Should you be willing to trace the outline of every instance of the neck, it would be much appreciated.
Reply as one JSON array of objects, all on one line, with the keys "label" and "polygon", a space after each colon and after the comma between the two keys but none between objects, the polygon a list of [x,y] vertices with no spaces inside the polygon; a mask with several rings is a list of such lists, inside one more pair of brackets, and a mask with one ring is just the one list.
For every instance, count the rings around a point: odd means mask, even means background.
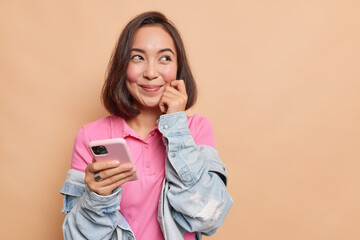
[{"label": "neck", "polygon": [[147,109],[142,108],[141,110],[140,108],[140,114],[133,118],[126,120],[128,126],[132,128],[138,135],[144,139],[145,139],[149,132],[153,130],[156,126],[156,122],[159,118],[162,113],[159,109]]}]

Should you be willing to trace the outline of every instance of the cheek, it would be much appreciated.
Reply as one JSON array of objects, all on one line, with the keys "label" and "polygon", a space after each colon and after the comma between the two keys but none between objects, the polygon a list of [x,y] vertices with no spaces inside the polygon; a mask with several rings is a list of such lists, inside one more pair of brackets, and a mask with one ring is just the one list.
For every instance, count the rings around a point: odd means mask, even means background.
[{"label": "cheek", "polygon": [[163,78],[166,82],[170,82],[171,81],[176,80],[177,67],[174,66],[174,67],[167,68],[162,70],[162,74]]},{"label": "cheek", "polygon": [[126,75],[126,77],[127,81],[134,82],[136,82],[138,77],[141,73],[140,69],[132,64],[129,64],[127,68]]}]

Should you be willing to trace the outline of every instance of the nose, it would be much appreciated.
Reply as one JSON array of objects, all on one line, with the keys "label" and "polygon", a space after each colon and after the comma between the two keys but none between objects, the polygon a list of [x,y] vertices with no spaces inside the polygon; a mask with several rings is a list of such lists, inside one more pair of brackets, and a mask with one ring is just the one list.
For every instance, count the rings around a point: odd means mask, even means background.
[{"label": "nose", "polygon": [[145,67],[143,74],[144,78],[149,79],[147,80],[152,80],[156,79],[159,75],[156,63],[152,62],[148,62],[146,65],[146,69]]}]

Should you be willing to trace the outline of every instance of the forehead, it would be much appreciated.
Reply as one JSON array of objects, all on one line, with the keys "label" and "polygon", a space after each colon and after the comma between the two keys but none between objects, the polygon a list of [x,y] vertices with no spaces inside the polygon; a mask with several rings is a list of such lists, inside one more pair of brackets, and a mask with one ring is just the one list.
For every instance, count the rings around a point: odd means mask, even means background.
[{"label": "forehead", "polygon": [[175,53],[175,45],[173,39],[170,34],[165,31],[161,26],[153,25],[149,26],[144,26],[138,29],[135,33],[132,46],[134,48],[141,48],[146,50],[146,49],[150,50],[151,49],[156,49],[171,48]]}]

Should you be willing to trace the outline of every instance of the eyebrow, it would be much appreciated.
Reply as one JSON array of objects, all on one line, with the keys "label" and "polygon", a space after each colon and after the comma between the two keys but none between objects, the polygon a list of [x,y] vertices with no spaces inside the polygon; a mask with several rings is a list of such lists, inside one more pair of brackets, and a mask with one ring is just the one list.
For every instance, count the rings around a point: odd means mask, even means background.
[{"label": "eyebrow", "polygon": [[169,48],[164,48],[166,49],[162,49],[157,53],[167,52],[168,51],[172,53],[174,55],[176,54]]},{"label": "eyebrow", "polygon": [[[174,55],[176,54],[169,48],[165,48],[158,51],[158,53],[160,53],[169,51],[170,52]],[[140,53],[144,53],[146,52],[142,49],[136,48],[132,48],[131,51],[142,52]]]}]

